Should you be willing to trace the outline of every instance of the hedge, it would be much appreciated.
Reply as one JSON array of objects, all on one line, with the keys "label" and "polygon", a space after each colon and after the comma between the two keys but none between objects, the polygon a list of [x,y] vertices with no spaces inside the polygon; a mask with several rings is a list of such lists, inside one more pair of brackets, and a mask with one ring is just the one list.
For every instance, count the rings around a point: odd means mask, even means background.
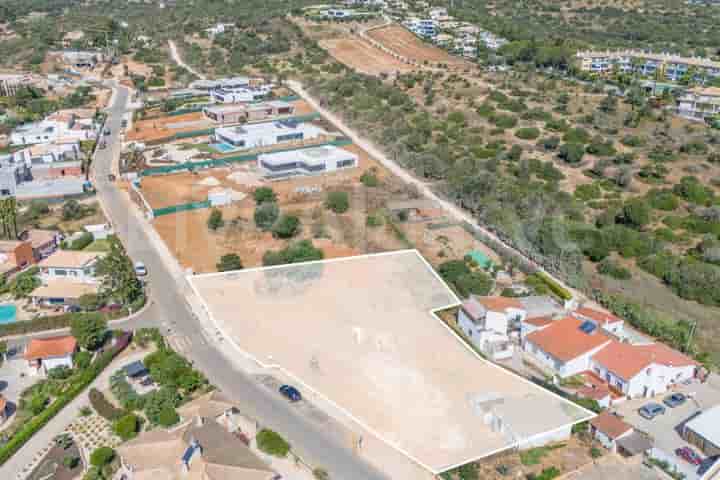
[{"label": "hedge", "polygon": [[106,399],[103,393],[94,388],[90,390],[89,395],[90,402],[94,410],[102,417],[110,421],[118,420],[127,413],[123,410],[117,408]]},{"label": "hedge", "polygon": [[290,444],[286,441],[277,433],[268,429],[262,429],[256,436],[257,447],[263,452],[267,454],[282,458],[286,457],[290,450]]},{"label": "hedge", "polygon": [[539,271],[535,275],[542,280],[555,295],[564,300],[569,300],[573,298],[571,293],[556,282],[543,272]]},{"label": "hedge", "polygon": [[103,352],[78,378],[77,383],[73,384],[40,414],[32,418],[5,444],[0,449],[0,465],[4,464],[14,454],[37,432],[89,385],[129,343],[130,334],[125,334],[125,338],[118,338],[115,346]]}]

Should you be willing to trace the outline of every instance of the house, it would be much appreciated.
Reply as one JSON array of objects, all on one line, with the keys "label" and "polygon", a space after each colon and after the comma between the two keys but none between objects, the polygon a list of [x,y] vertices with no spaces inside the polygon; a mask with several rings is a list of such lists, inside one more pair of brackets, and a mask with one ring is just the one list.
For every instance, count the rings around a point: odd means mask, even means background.
[{"label": "house", "polygon": [[334,146],[321,146],[317,147],[280,152],[262,154],[258,156],[257,165],[263,175],[267,178],[276,178],[303,175],[309,175],[325,173],[357,167],[358,163],[358,156],[350,151]]},{"label": "house", "polygon": [[208,107],[203,110],[205,116],[215,122],[223,124],[232,123],[242,123],[250,121],[264,120],[273,116],[293,115],[295,108],[293,104],[283,101],[270,101],[251,104],[241,104],[225,106],[214,106]]},{"label": "house", "polygon": [[311,140],[327,134],[323,129],[309,122],[300,123],[288,120],[279,120],[279,121],[249,124],[241,126],[216,128],[214,135],[218,142],[223,142],[238,148],[256,148],[297,141]]},{"label": "house", "polygon": [[24,357],[28,362],[32,374],[47,374],[48,371],[59,366],[64,366],[69,368],[73,368],[73,355],[77,348],[77,340],[72,336],[67,335],[40,339],[34,338],[30,340],[25,350]]},{"label": "house", "polygon": [[682,435],[685,440],[699,448],[706,456],[710,457],[720,455],[720,405],[716,405],[691,419],[682,426]]},{"label": "house", "polygon": [[5,241],[0,241],[0,275],[8,277],[22,270],[35,262],[32,246],[30,242],[25,240],[7,240]]},{"label": "house", "polygon": [[76,283],[97,284],[98,280],[95,275],[95,269],[97,262],[102,255],[97,252],[91,252],[64,250],[59,250],[39,262],[41,280],[45,283],[55,280],[68,280]]},{"label": "house", "polygon": [[230,80],[223,81],[219,87],[210,91],[211,102],[216,103],[227,103],[250,102],[260,100],[266,97],[272,91],[273,85],[269,84],[250,85],[250,79],[246,79],[246,84],[241,85],[234,83]]},{"label": "house", "polygon": [[82,228],[87,232],[93,234],[93,240],[102,240],[106,239],[113,234],[113,230],[111,225],[107,223],[103,224],[86,225]]},{"label": "house", "polygon": [[599,441],[604,447],[613,452],[617,452],[617,441],[632,434],[634,431],[633,427],[625,422],[618,416],[605,410],[590,421],[590,432],[593,438]]},{"label": "house", "polygon": [[585,307],[581,307],[571,313],[571,315],[581,320],[593,322],[601,327],[604,331],[612,334],[618,338],[622,339],[625,336],[624,331],[624,320],[612,314],[598,310]]},{"label": "house", "polygon": [[[18,126],[12,131],[10,142],[13,145],[28,145],[58,143],[68,143],[94,139],[97,132],[92,122],[84,119],[80,122],[75,113],[67,112],[57,112],[38,122],[33,122]],[[45,155],[45,151],[43,153],[37,155]]]},{"label": "house", "polygon": [[591,360],[592,356],[611,343],[612,339],[600,328],[592,322],[584,321],[573,316],[566,316],[526,335],[522,341],[523,349],[527,353],[527,358],[541,368],[549,370],[562,378],[570,377],[591,369]]},{"label": "house", "polygon": [[613,340],[607,346],[592,355],[590,370],[627,398],[646,397],[652,397],[666,392],[672,385],[681,383],[695,377],[698,363],[685,355],[661,343],[655,343],[643,345],[634,345]]},{"label": "house", "polygon": [[20,233],[20,240],[30,241],[33,253],[34,261],[38,262],[54,253],[57,249],[59,245],[59,234],[55,231],[35,229],[31,229]]},{"label": "house", "polygon": [[677,99],[677,113],[681,116],[690,119],[699,120],[703,120],[720,116],[720,87],[707,87],[705,88],[694,88],[689,90],[683,95]]},{"label": "house", "polygon": [[235,24],[231,23],[219,23],[214,26],[204,30],[210,38],[214,38],[216,36],[224,33],[230,30],[235,28]]},{"label": "house", "polygon": [[457,319],[459,328],[466,334],[472,343],[484,353],[494,360],[499,360],[511,357],[514,349],[507,334],[511,322],[525,315],[525,311],[518,299],[505,297],[472,297],[463,303],[458,313]]},{"label": "house", "polygon": [[[271,480],[278,478],[276,473],[251,451],[241,438],[228,425],[221,422],[231,407],[228,402],[215,402],[212,397],[221,395],[214,392],[178,408],[183,423],[171,430],[155,430],[141,433],[138,437],[118,447],[117,451],[121,460],[121,466],[118,474],[127,480],[142,480],[150,478],[167,479],[179,479],[184,478],[210,480]],[[219,403],[223,405],[220,409],[212,408]],[[220,419],[215,415],[220,410]]]},{"label": "house", "polygon": [[79,306],[82,295],[95,294],[98,292],[98,285],[89,283],[79,283],[75,281],[67,279],[52,279],[45,281],[28,295],[34,306],[45,307],[70,306]]}]

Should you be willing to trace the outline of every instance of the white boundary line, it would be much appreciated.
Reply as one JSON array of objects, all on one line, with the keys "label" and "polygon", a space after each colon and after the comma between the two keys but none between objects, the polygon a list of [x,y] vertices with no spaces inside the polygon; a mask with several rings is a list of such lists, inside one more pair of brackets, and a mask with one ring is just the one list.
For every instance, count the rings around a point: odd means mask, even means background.
[{"label": "white boundary line", "polygon": [[[295,381],[305,389],[316,395],[341,412],[361,427],[383,442],[401,453],[417,464],[436,475],[469,463],[488,457],[506,450],[517,448],[542,436],[560,431],[574,425],[594,418],[596,414],[536,384],[485,359],[474,350],[453,330],[438,316],[436,312],[459,306],[461,302],[436,271],[416,249],[403,250],[370,254],[265,267],[258,267],[226,272],[218,272],[186,276],[193,291],[200,301],[208,316],[217,330],[222,333],[223,337],[243,356],[250,359],[258,364],[263,368],[276,370]],[[219,325],[205,299],[198,290],[194,282],[194,278],[208,278],[222,276],[239,275],[246,273],[284,268],[291,268],[308,265],[348,261],[365,258],[393,255],[405,255],[409,253],[414,253],[441,283],[456,302],[434,309],[429,312],[431,316],[450,332],[453,337],[478,360],[499,370],[509,376],[514,377],[536,389],[557,399],[587,414],[583,418],[544,432],[539,433],[501,448],[485,453],[480,456],[469,458],[459,463],[436,469],[427,465],[395,443],[386,439],[380,434],[350,412],[326,396],[309,385],[279,364],[265,363],[239,346]]]}]

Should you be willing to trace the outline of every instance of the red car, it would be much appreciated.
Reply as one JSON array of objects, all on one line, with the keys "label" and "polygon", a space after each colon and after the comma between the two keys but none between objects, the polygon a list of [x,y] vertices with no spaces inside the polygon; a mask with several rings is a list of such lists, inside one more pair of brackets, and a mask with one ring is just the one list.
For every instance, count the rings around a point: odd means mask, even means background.
[{"label": "red car", "polygon": [[693,465],[699,465],[702,463],[702,459],[694,450],[689,447],[684,447],[675,449],[675,454],[683,459],[689,463]]}]

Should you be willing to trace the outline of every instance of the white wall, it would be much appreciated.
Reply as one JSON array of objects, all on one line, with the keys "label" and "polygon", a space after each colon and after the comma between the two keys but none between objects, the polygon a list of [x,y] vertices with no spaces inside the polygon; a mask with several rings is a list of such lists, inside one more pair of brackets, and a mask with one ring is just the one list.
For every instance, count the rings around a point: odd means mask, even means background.
[{"label": "white wall", "polygon": [[69,368],[73,368],[72,358],[72,354],[66,356],[43,359],[42,362],[43,369],[47,372],[48,371],[59,366],[66,366]]},{"label": "white wall", "polygon": [[530,341],[524,342],[524,350],[533,356],[542,365],[552,370],[558,375],[563,378],[567,378],[590,369],[591,357],[609,343],[609,341],[571,360],[564,362],[555,358]]},{"label": "white wall", "polygon": [[566,441],[570,438],[571,434],[572,425],[569,425],[560,429],[542,434],[520,443],[519,449],[523,450],[543,446],[548,444]]},{"label": "white wall", "polygon": [[654,364],[639,373],[628,381],[626,381],[605,368],[602,364],[592,361],[592,370],[603,379],[608,381],[610,385],[620,390],[627,396],[631,398],[644,397],[651,397],[666,392],[672,383],[680,383],[694,376],[695,366],[679,367],[671,367]]},{"label": "white wall", "polygon": [[95,276],[95,262],[84,269],[78,268],[66,268],[44,267],[41,268],[40,277],[44,282],[51,280],[68,280],[77,283],[84,283],[93,284],[98,283],[98,279]]}]

